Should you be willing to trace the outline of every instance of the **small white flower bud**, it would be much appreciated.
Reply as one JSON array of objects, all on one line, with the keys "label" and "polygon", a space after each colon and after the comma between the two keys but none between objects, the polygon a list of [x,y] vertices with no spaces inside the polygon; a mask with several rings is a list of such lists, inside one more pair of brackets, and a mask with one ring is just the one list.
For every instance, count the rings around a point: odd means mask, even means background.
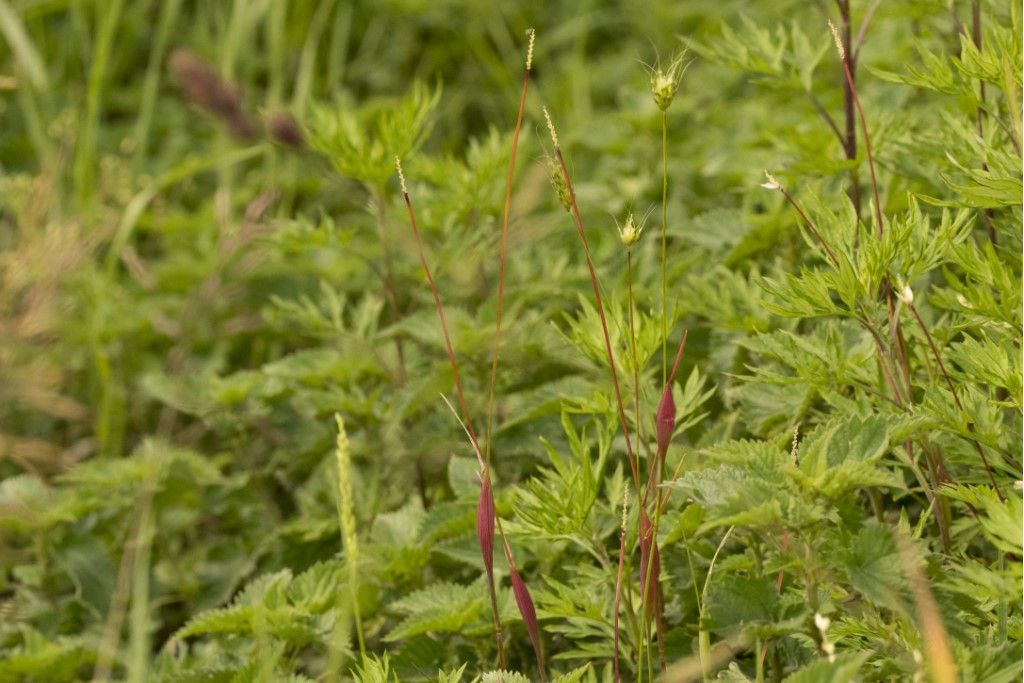
[{"label": "small white flower bud", "polygon": [[761,184],[761,187],[772,190],[781,190],[782,186],[779,182],[771,173],[766,170],[765,174],[767,181]]},{"label": "small white flower bud", "polygon": [[898,286],[896,294],[902,304],[909,307],[913,305],[914,301],[914,294],[909,284],[900,282]]},{"label": "small white flower bud", "polygon": [[819,631],[823,633],[827,631],[830,626],[831,622],[830,618],[826,616],[819,613],[814,614],[814,620],[815,624]]}]

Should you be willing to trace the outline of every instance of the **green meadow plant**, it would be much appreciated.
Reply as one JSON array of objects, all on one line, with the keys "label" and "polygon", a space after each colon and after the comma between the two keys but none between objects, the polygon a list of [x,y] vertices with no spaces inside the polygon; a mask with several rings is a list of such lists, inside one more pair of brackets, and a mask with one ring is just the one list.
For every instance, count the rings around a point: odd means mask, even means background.
[{"label": "green meadow plant", "polygon": [[[409,9],[406,3],[37,3],[0,0],[0,405],[0,681],[749,681],[1019,681],[1021,671],[1022,521],[1021,11],[990,0],[923,2],[746,3],[714,0],[504,6],[461,0]],[[636,60],[655,44],[674,56],[645,69]]]}]

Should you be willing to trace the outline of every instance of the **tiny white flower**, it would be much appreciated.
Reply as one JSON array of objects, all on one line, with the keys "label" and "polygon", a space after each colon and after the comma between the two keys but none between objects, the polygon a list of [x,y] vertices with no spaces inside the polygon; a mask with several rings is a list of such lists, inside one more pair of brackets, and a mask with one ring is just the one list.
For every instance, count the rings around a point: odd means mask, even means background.
[{"label": "tiny white flower", "polygon": [[761,187],[766,189],[773,190],[778,190],[782,189],[782,186],[774,176],[766,170],[765,174],[767,181],[761,184]]},{"label": "tiny white flower", "polygon": [[901,289],[897,292],[897,296],[902,303],[908,307],[913,305],[914,299],[914,293],[908,284],[904,284]]},{"label": "tiny white flower", "polygon": [[816,613],[814,617],[815,624],[818,629],[823,633],[827,631],[830,626],[831,622],[830,618],[826,616],[819,613]]}]

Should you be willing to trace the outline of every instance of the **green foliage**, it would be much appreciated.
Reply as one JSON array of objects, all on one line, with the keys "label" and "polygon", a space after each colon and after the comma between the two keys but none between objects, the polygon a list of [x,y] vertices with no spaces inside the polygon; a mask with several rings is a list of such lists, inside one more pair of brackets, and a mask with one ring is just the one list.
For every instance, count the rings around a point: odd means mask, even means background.
[{"label": "green foliage", "polygon": [[[427,260],[440,292],[474,428],[488,454],[500,528],[535,604],[551,682],[612,681],[616,641],[623,680],[654,680],[663,665],[735,681],[876,681],[924,679],[936,654],[948,654],[964,682],[1020,679],[1022,511],[1021,11],[1000,2],[851,2],[857,90],[871,141],[882,221],[878,226],[864,135],[826,25],[848,3],[612,2],[495,5],[483,2],[37,2],[0,0],[0,115],[0,681],[539,681],[499,533],[493,561],[504,658],[499,657],[476,525],[481,465],[443,400],[456,388],[393,168],[402,157]],[[556,121],[600,285],[626,422],[648,496],[632,482],[599,312],[574,223],[548,185],[542,103]],[[492,423],[488,414],[502,215],[528,26],[538,33],[511,193],[509,247]],[[674,349],[685,329],[688,345],[671,392],[677,411],[663,468],[655,458],[662,344]],[[647,633],[639,587],[641,504],[656,521],[662,603]],[[648,89],[652,48],[691,47],[693,58],[664,117]],[[168,66],[173,48],[191,50],[227,83],[218,108],[181,92],[211,82]],[[663,122],[668,136],[668,302],[660,296],[661,140]],[[650,209],[652,218],[627,259],[614,220]],[[287,111],[303,143],[289,147],[271,121]],[[228,105],[235,102],[255,133],[240,137]],[[972,5],[980,7],[980,42],[972,39]]]}]

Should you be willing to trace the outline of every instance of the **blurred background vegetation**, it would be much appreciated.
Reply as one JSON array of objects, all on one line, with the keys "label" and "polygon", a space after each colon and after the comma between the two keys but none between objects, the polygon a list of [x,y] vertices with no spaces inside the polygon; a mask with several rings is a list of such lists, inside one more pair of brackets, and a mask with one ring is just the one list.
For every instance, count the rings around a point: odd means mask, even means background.
[{"label": "blurred background vegetation", "polygon": [[[0,574],[0,680],[279,680],[285,671],[320,677],[348,653],[347,627],[328,609],[340,543],[334,497],[334,412],[344,415],[352,442],[358,524],[369,548],[361,599],[372,650],[404,644],[396,660],[406,681],[467,660],[474,674],[495,657],[486,608],[469,600],[463,621],[395,628],[416,607],[394,601],[438,580],[461,582],[481,599],[480,561],[471,539],[474,481],[471,454],[437,393],[451,391],[451,378],[390,165],[401,150],[473,401],[482,406],[488,372],[504,179],[528,27],[538,36],[514,198],[508,304],[495,444],[497,485],[523,482],[550,461],[538,437],[564,452],[569,446],[560,415],[608,412],[601,358],[579,353],[577,321],[590,287],[574,233],[548,185],[541,103],[556,117],[607,294],[621,307],[625,272],[613,218],[659,206],[661,114],[650,97],[646,66],[688,47],[693,60],[669,114],[671,293],[690,340],[682,372],[690,400],[715,387],[682,440],[697,447],[740,436],[789,439],[795,422],[819,415],[809,393],[740,381],[757,350],[743,344],[747,334],[800,328],[762,306],[758,273],[799,269],[807,255],[797,222],[779,197],[760,188],[764,168],[828,197],[842,197],[851,165],[817,108],[841,118],[843,93],[826,21],[837,16],[831,2],[721,0],[523,3],[464,0],[222,0],[0,0]],[[892,213],[908,209],[908,192],[950,199],[966,162],[995,164],[934,135],[954,118],[968,128],[977,103],[960,95],[895,85],[883,77],[923,61],[917,47],[957,55],[972,3],[949,0],[874,3],[853,1],[857,21],[871,11],[858,72]],[[260,616],[247,615],[250,639],[226,646],[188,640],[190,619],[225,604],[259,575]],[[1020,205],[968,201],[957,206],[990,207],[1002,256],[1014,263],[1008,305],[1019,302]],[[657,313],[657,219],[636,252],[641,315]],[[614,538],[623,473],[617,456],[604,474],[619,483],[600,495],[594,538]],[[1012,408],[996,417],[998,446],[1012,455],[999,471],[1008,489],[1020,457],[1020,414]],[[549,647],[574,662],[610,654],[579,645],[593,633],[554,629]],[[196,105],[204,68],[219,75],[229,96],[218,114]],[[1019,43],[1019,7],[982,2],[986,26],[1002,27]],[[541,574],[545,556],[525,531],[516,540]],[[459,633],[439,654],[427,632]],[[961,481],[986,481],[963,455]],[[272,587],[295,614],[265,607]],[[512,661],[529,662],[520,624]],[[558,616],[557,599],[548,596],[541,615]],[[1021,80],[1017,45],[1009,88]],[[513,495],[499,495],[499,509],[512,512]],[[681,635],[672,652],[690,652]],[[1010,630],[1021,632],[1018,604]]]}]

